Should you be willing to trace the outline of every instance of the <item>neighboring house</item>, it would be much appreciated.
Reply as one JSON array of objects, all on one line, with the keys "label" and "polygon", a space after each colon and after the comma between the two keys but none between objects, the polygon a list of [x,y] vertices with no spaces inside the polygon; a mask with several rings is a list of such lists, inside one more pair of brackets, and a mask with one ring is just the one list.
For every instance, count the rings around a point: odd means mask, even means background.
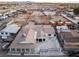
[{"label": "neighboring house", "polygon": [[11,36],[11,34],[15,34],[19,31],[20,27],[17,27],[19,26],[15,24],[11,24],[5,27],[5,28],[0,31],[0,35],[2,38],[3,39],[7,39],[8,36]]},{"label": "neighboring house", "polygon": [[66,25],[62,26],[58,26],[56,27],[58,32],[70,32],[70,31]]},{"label": "neighboring house", "polygon": [[[70,50],[75,51],[77,52],[78,51],[79,53],[79,33],[75,30],[71,30],[66,27],[68,26],[61,26],[59,27],[58,25],[57,29],[58,31],[58,35],[59,37],[61,42],[59,43],[61,43],[63,47],[64,51],[72,51]],[[59,31],[60,31],[60,32],[59,33]],[[62,43],[62,42],[63,42],[64,43]]]},{"label": "neighboring house", "polygon": [[64,42],[63,47],[65,51],[73,50],[74,51],[78,51],[79,53],[79,33],[75,32],[77,31],[72,31],[70,32],[61,32],[60,35],[61,39],[65,41]]},{"label": "neighboring house", "polygon": [[56,14],[55,10],[54,12],[50,11],[45,11],[45,13],[44,11],[45,15],[51,15],[52,16]]},{"label": "neighboring house", "polygon": [[65,17],[67,19],[72,22],[72,23],[77,25],[77,24],[79,21],[79,20],[75,19],[75,20],[71,18],[67,17],[67,15],[65,14],[61,14],[61,16]]}]

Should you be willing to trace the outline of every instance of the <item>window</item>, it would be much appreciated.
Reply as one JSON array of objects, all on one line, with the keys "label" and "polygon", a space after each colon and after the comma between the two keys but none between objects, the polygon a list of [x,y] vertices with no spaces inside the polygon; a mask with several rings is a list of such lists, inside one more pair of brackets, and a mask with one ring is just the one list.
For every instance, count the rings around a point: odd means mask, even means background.
[{"label": "window", "polygon": [[12,48],[11,51],[14,52],[15,50],[15,48]]},{"label": "window", "polygon": [[0,33],[3,34],[3,32]]},{"label": "window", "polygon": [[12,36],[14,36],[14,34],[12,33],[9,34]]},{"label": "window", "polygon": [[38,41],[38,39],[35,40]]},{"label": "window", "polygon": [[28,49],[27,48],[25,52],[28,53],[29,53],[30,50]]},{"label": "window", "polygon": [[56,34],[53,35],[56,36]]},{"label": "window", "polygon": [[5,34],[8,34],[6,31]]},{"label": "window", "polygon": [[42,39],[39,39],[39,42],[42,42]]},{"label": "window", "polygon": [[48,36],[51,36],[51,34],[48,34]]},{"label": "window", "polygon": [[40,42],[45,41],[45,38],[41,39],[40,37],[40,39],[36,39],[37,42]]},{"label": "window", "polygon": [[76,23],[79,24],[79,22]]},{"label": "window", "polygon": [[19,52],[22,50],[18,49],[16,50]]},{"label": "window", "polygon": [[29,49],[26,49],[26,51],[29,51]]},{"label": "window", "polygon": [[45,39],[42,40],[45,41]]},{"label": "window", "polygon": [[22,49],[22,52],[25,52],[25,49]]}]

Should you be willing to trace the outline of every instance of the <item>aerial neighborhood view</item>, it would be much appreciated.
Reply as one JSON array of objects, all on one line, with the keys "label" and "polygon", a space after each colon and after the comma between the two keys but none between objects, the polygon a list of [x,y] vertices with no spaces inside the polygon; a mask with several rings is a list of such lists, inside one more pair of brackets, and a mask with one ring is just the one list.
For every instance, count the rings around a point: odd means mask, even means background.
[{"label": "aerial neighborhood view", "polygon": [[33,57],[31,56],[38,57],[55,57],[53,56],[59,57],[63,57],[78,56],[79,58],[79,4],[77,3],[38,3],[32,2],[26,1],[28,2],[0,2],[0,57],[5,56],[9,57],[14,56],[14,57],[17,56]]}]

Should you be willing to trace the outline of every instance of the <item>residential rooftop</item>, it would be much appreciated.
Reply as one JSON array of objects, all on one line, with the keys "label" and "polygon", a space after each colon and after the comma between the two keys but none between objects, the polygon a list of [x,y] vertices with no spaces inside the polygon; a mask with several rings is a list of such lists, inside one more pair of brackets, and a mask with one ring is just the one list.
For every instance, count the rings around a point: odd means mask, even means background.
[{"label": "residential rooftop", "polygon": [[[29,24],[25,26],[24,26],[18,34],[14,40],[9,48],[34,48],[36,44],[36,40],[37,38],[41,38],[46,37],[44,38],[48,37],[48,33],[49,34],[55,33],[53,26],[52,28],[51,25],[37,25],[31,24],[33,25]],[[25,42],[24,43],[24,41],[25,41]]]},{"label": "residential rooftop", "polygon": [[79,49],[79,33],[73,30],[68,31],[70,32],[60,32],[59,35],[61,36],[61,40],[65,40],[64,41],[63,45],[65,49]]}]

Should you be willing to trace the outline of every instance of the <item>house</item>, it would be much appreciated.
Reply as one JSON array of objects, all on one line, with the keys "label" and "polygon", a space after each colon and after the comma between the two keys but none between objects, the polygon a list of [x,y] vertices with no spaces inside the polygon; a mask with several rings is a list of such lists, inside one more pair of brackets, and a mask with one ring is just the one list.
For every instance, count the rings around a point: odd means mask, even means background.
[{"label": "house", "polygon": [[29,24],[25,26],[20,30],[20,31],[13,42],[12,43],[9,48],[8,56],[9,55],[23,55],[32,54],[36,53],[35,47],[36,48],[38,43],[42,43],[48,40],[48,38],[52,38],[50,37],[55,35],[55,32],[53,28],[49,25],[37,25],[31,24],[33,25]]},{"label": "house", "polygon": [[7,37],[13,35],[13,34],[17,34],[18,30],[19,32],[20,27],[18,25],[14,24],[11,24],[5,27],[5,28],[0,31],[0,35],[2,38],[3,39],[7,39]]},{"label": "house", "polygon": [[67,50],[79,51],[79,33],[76,32],[76,31],[73,31],[69,32],[61,32],[60,35],[62,40],[64,40],[64,42],[63,46],[64,50],[69,51]]},{"label": "house", "polygon": [[70,31],[66,25],[62,26],[57,26],[56,28],[58,32],[70,32]]},{"label": "house", "polygon": [[[67,52],[72,50],[73,51],[79,52],[79,33],[77,31],[68,29],[65,25],[65,28],[62,29],[61,27],[60,30],[61,28],[60,33],[59,31],[58,33],[59,38],[61,42],[60,42],[62,45],[65,52],[66,51]],[[58,30],[57,28],[58,32],[59,30],[59,28]],[[60,27],[56,27],[58,28]],[[62,43],[62,42],[63,42],[64,43]]]},{"label": "house", "polygon": [[39,11],[35,11],[30,15],[32,16],[36,16],[34,17],[38,16],[42,16],[45,15],[41,12]]},{"label": "house", "polygon": [[75,20],[71,18],[67,17],[67,15],[63,14],[60,15],[62,16],[74,24],[76,24],[77,25],[79,21],[79,20],[75,19]]},{"label": "house", "polygon": [[54,12],[50,11],[44,11],[45,15],[51,15],[52,16],[56,14],[55,10]]}]

